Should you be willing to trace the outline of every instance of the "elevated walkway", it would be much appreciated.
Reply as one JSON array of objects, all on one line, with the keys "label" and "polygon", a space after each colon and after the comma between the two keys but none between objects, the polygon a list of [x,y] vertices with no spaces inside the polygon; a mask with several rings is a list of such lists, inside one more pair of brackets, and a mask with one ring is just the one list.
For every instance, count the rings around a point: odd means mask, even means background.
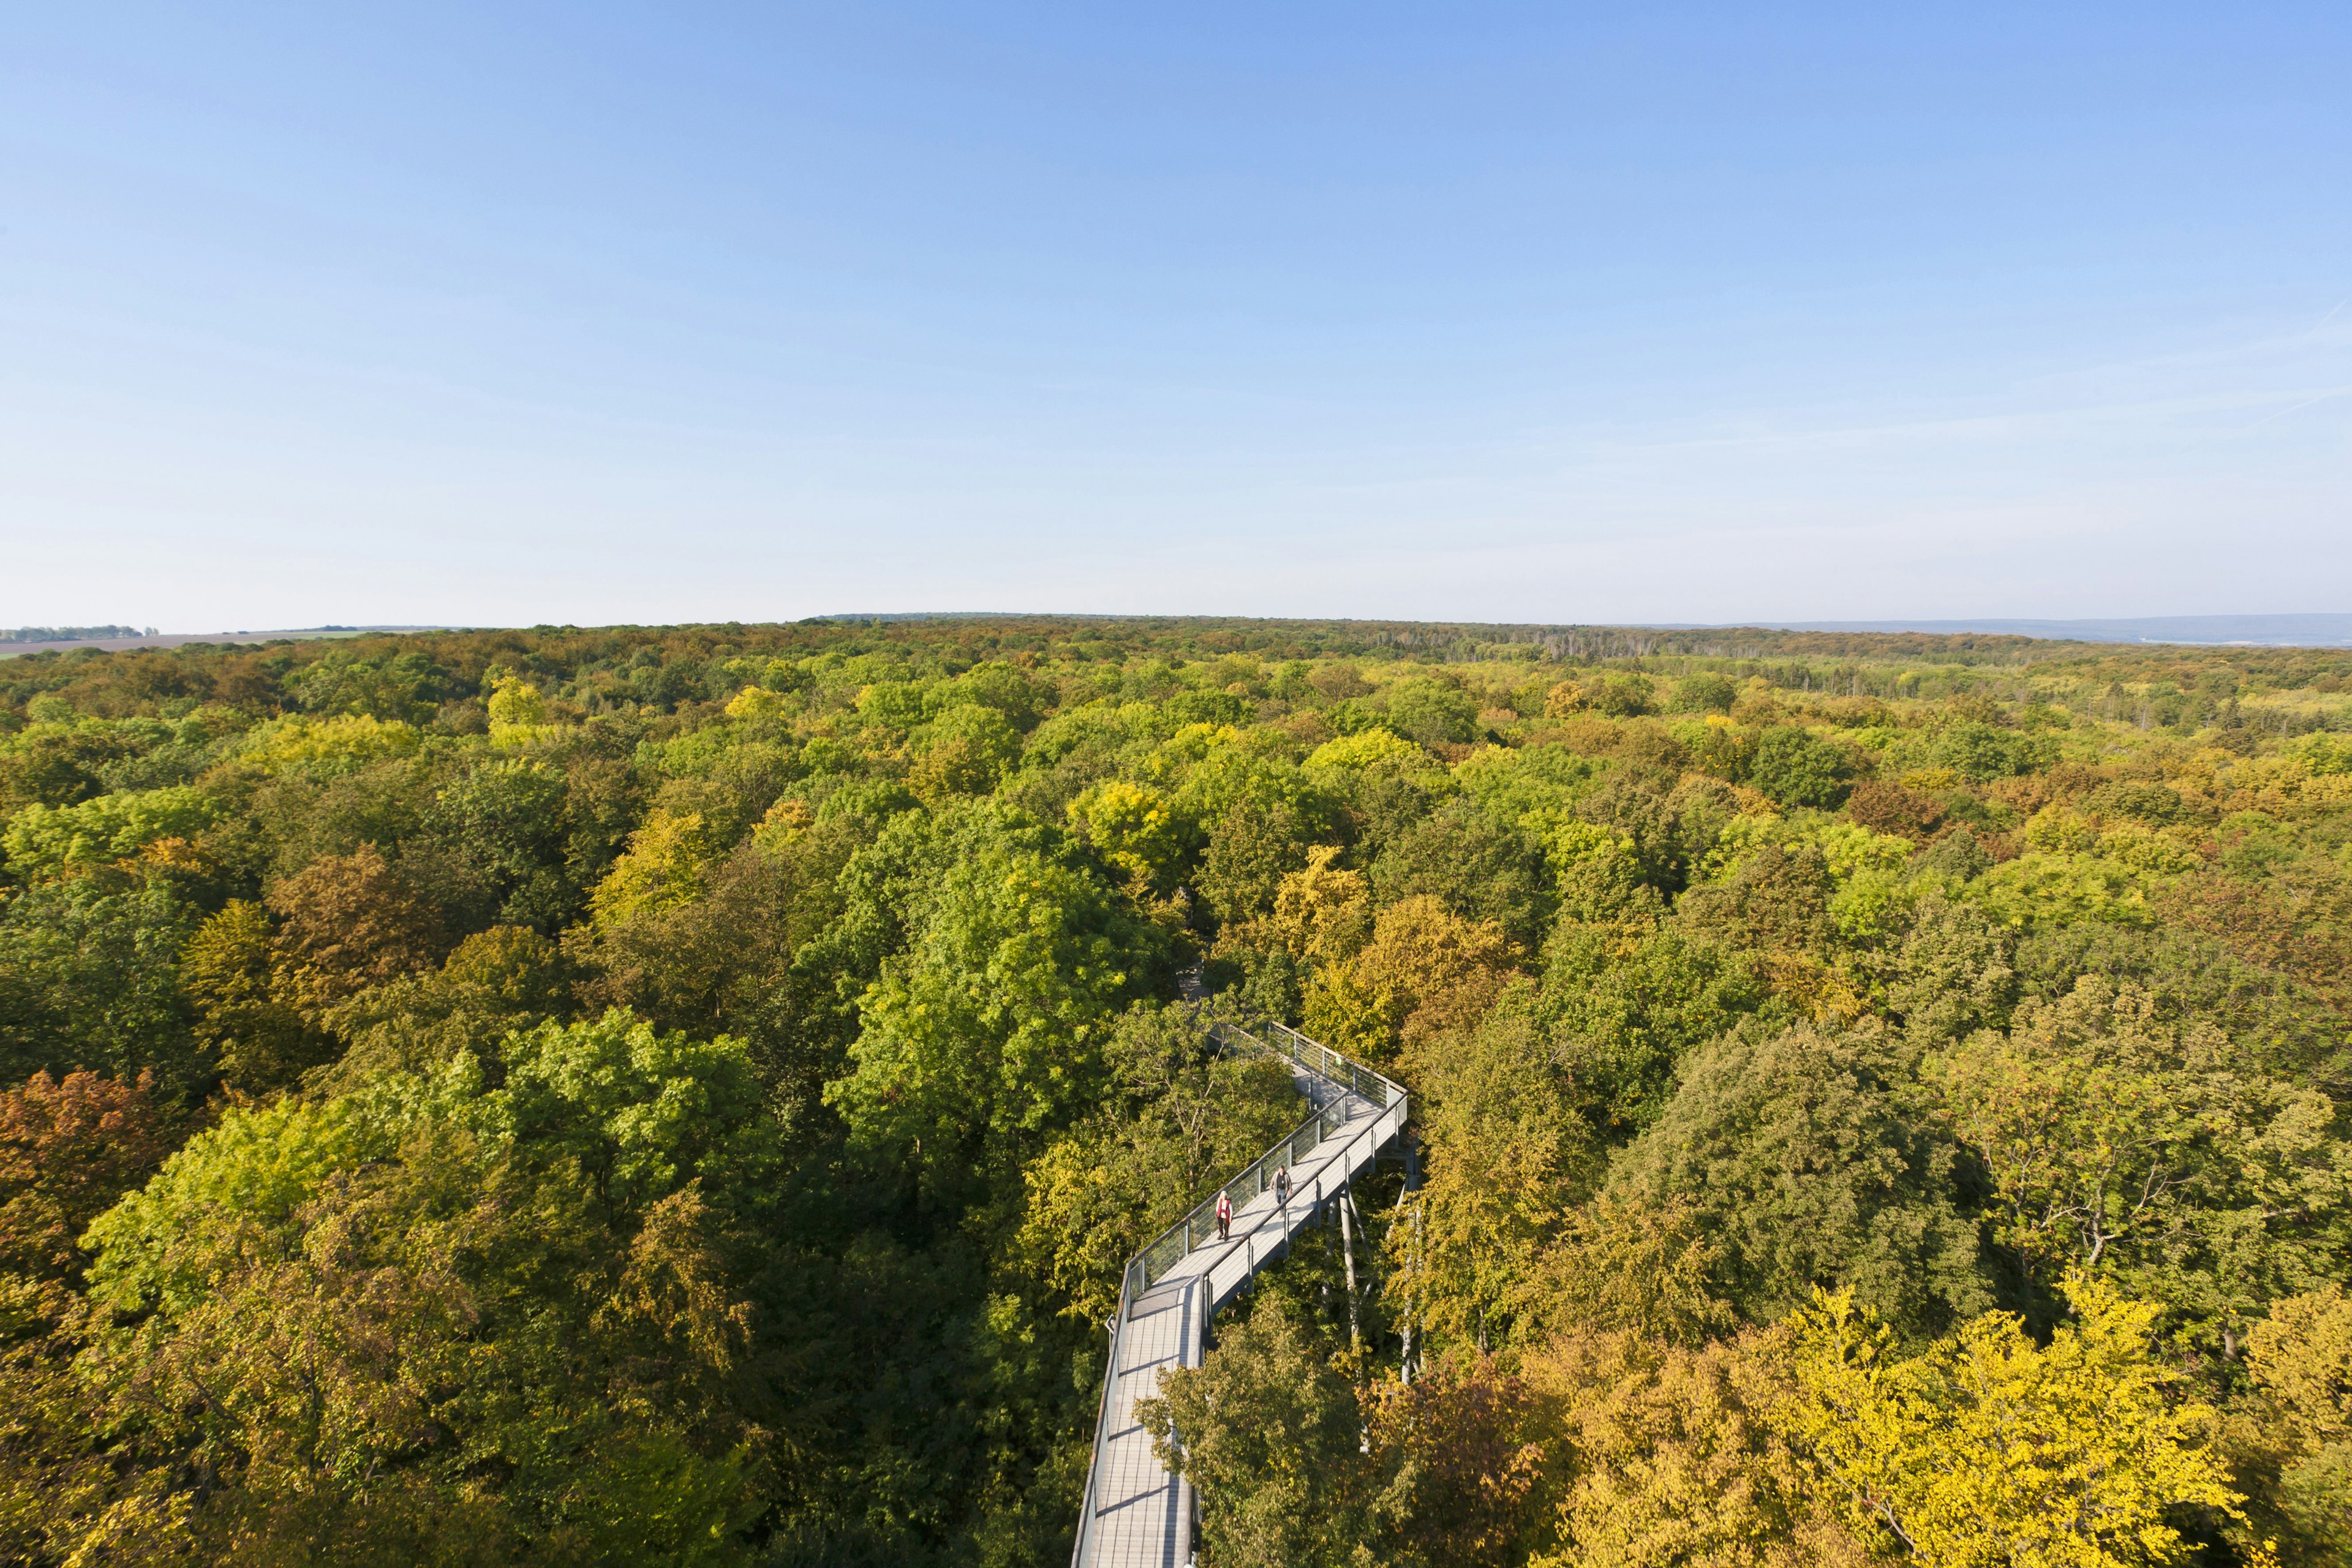
[{"label": "elevated walkway", "polygon": [[[1404,1127],[1408,1104],[1401,1086],[1277,1024],[1264,1037],[1220,1025],[1220,1039],[1228,1048],[1264,1051],[1285,1059],[1315,1112],[1304,1124],[1219,1190],[1231,1195],[1234,1212],[1228,1238],[1218,1238],[1214,1194],[1137,1255],[1127,1266],[1073,1563],[1075,1568],[1182,1568],[1191,1559],[1192,1501],[1190,1486],[1162,1468],[1134,1414],[1137,1403],[1156,1394],[1164,1370],[1202,1364],[1210,1319],[1264,1264],[1285,1255],[1291,1239],[1380,1154]],[[1287,1202],[1277,1201],[1276,1174],[1286,1168],[1291,1179]]]}]

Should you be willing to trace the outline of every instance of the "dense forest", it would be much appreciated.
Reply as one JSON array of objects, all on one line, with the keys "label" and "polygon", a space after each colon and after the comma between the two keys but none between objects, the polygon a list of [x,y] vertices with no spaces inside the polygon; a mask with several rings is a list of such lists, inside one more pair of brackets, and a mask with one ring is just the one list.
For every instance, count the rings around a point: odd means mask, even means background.
[{"label": "dense forest", "polygon": [[1415,1157],[1363,1184],[1352,1293],[1335,1237],[1313,1230],[1223,1317],[1206,1364],[1171,1375],[1147,1418],[1198,1487],[1211,1565],[2324,1564],[2352,1560],[2352,653],[1765,632],[995,617],[441,634],[0,659],[0,1552],[28,1563],[1058,1564],[1068,1557],[1124,1258],[1302,1116],[1286,1073],[1209,1047],[1217,1016],[1280,1018],[1410,1087]]}]

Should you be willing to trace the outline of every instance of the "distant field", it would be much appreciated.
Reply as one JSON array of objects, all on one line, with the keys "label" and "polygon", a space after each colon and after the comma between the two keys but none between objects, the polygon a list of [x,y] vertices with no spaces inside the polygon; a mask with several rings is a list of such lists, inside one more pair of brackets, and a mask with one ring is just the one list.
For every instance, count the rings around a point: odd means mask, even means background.
[{"label": "distant field", "polygon": [[442,629],[419,626],[379,626],[228,631],[197,634],[163,634],[124,638],[61,640],[33,643],[0,644],[0,658],[86,647],[112,651],[146,647],[173,647],[194,643],[249,644],[285,640],[310,640],[345,638],[367,635]]}]

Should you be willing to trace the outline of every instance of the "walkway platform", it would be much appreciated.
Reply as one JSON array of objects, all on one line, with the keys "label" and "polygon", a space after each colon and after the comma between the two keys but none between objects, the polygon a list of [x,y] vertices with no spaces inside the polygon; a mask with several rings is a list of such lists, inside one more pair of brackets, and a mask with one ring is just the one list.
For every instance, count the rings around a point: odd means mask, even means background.
[{"label": "walkway platform", "polygon": [[[1233,1196],[1234,1215],[1228,1239],[1216,1237],[1213,1196],[1129,1262],[1118,1319],[1085,1504],[1073,1559],[1074,1568],[1183,1568],[1192,1559],[1192,1501],[1190,1487],[1159,1465],[1150,1436],[1136,1421],[1135,1405],[1156,1393],[1166,1369],[1200,1365],[1211,1319],[1262,1266],[1283,1256],[1298,1230],[1322,1217],[1323,1206],[1369,1167],[1405,1124],[1406,1099],[1400,1087],[1278,1026],[1272,1043],[1228,1027],[1229,1045],[1269,1050],[1287,1060],[1317,1114],[1223,1189]],[[1287,1167],[1291,1190],[1286,1203],[1276,1201],[1275,1173]]]}]

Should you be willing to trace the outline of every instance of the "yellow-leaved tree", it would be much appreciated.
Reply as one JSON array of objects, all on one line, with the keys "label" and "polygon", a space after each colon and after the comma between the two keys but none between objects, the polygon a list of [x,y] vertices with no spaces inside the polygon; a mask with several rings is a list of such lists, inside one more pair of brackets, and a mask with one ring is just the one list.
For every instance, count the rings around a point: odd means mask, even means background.
[{"label": "yellow-leaved tree", "polygon": [[1340,963],[1352,955],[1368,937],[1370,924],[1370,889],[1361,873],[1335,867],[1340,849],[1331,845],[1309,847],[1305,867],[1280,879],[1274,910],[1266,924],[1268,937],[1300,961],[1326,965]]},{"label": "yellow-leaved tree", "polygon": [[2254,1511],[2261,1528],[2281,1536],[2281,1554],[2290,1564],[2343,1564],[2352,1553],[2352,1298],[2333,1284],[2275,1302],[2250,1334],[2245,1363],[2255,1392],[2232,1435],[2242,1476],[2256,1498]]},{"label": "yellow-leaved tree", "polygon": [[1370,939],[1344,963],[1325,963],[1308,986],[1304,1000],[1304,1022],[1309,1035],[1339,1048],[1384,1065],[1395,1059],[1400,1038],[1407,1046],[1423,1043],[1448,1027],[1473,1027],[1501,993],[1517,953],[1496,922],[1472,922],[1449,912],[1438,899],[1425,894],[1405,898],[1381,910],[1373,921]]},{"label": "yellow-leaved tree", "polygon": [[540,689],[517,673],[492,672],[492,689],[487,702],[490,736],[493,745],[521,745],[538,738],[547,728],[546,703]]},{"label": "yellow-leaved tree", "polygon": [[2182,1377],[2149,1352],[2158,1304],[2128,1300],[2101,1277],[2078,1268],[2063,1281],[2073,1317],[2039,1346],[2011,1313],[1984,1313],[1914,1358],[1891,1355],[1891,1333],[1845,1291],[1818,1294],[1813,1307],[1796,1315],[1793,1370],[1800,1393],[1781,1407],[1792,1438],[1810,1457],[1830,1501],[1855,1530],[1901,1546],[1914,1561],[1937,1568],[2117,1568],[2189,1561],[2189,1546],[2167,1516],[2187,1505],[2243,1521],[2226,1470],[2209,1445],[2218,1413],[2178,1389]]},{"label": "yellow-leaved tree", "polygon": [[725,704],[724,712],[729,720],[740,723],[757,724],[773,721],[788,711],[789,704],[783,694],[754,684],[745,686]]},{"label": "yellow-leaved tree", "polygon": [[706,873],[717,854],[698,812],[675,816],[657,806],[630,838],[628,846],[591,895],[592,923],[602,932],[635,916],[671,909],[688,903],[701,894]]},{"label": "yellow-leaved tree", "polygon": [[1802,1454],[1772,1415],[1790,1397],[1786,1328],[1745,1331],[1735,1339],[1677,1343],[1636,1330],[1579,1326],[1526,1355],[1524,1371],[1544,1416],[1546,1447],[1558,1479],[1550,1493],[1549,1547],[1532,1557],[1531,1568],[1861,1568],[1890,1563],[1831,1516],[1812,1489]]},{"label": "yellow-leaved tree", "polygon": [[1175,865],[1183,849],[1168,804],[1157,792],[1142,785],[1114,779],[1087,790],[1067,807],[1068,816],[1108,862],[1132,880],[1148,886],[1160,882]]}]

